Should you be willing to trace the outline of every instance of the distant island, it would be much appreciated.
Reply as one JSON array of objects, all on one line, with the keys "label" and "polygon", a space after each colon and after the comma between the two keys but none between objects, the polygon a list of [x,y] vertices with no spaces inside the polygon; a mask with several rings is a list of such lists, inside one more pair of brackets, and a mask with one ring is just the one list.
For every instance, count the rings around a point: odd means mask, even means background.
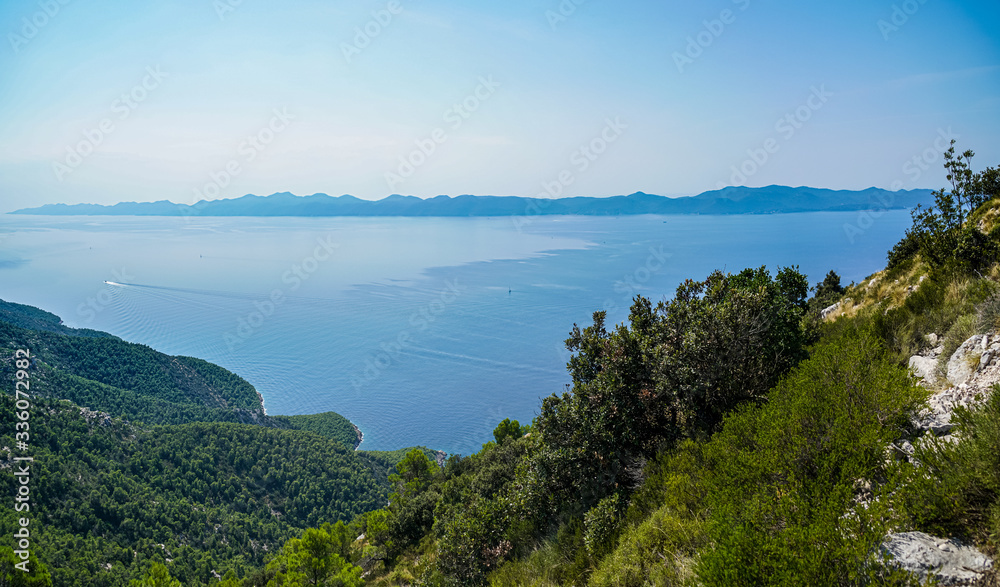
[{"label": "distant island", "polygon": [[675,215],[697,214],[706,215],[763,214],[807,212],[906,209],[933,202],[932,191],[924,189],[891,191],[876,188],[854,191],[801,187],[769,186],[759,188],[731,187],[705,192],[696,196],[672,198],[638,192],[626,196],[600,197],[575,197],[550,199],[509,196],[441,196],[425,199],[412,196],[392,195],[377,201],[365,200],[349,195],[335,197],[320,193],[307,196],[299,196],[286,192],[266,196],[246,195],[240,198],[203,201],[190,205],[172,203],[165,200],[154,202],[124,202],[109,206],[93,204],[47,204],[40,207],[20,209],[10,214],[54,215],[207,216],[288,216],[313,217],[350,216],[465,217],[558,215],[580,215],[603,216],[652,214]]}]

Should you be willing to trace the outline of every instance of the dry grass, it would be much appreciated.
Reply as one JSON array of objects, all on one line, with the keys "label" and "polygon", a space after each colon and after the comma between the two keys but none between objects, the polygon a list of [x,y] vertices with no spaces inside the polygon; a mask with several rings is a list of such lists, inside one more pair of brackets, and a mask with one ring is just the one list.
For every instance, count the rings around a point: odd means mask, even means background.
[{"label": "dry grass", "polygon": [[833,321],[841,316],[852,317],[869,308],[880,307],[884,310],[902,305],[906,299],[919,285],[922,278],[928,274],[929,268],[922,262],[915,262],[909,269],[902,273],[885,270],[875,273],[859,283],[848,287],[839,307],[826,318]]},{"label": "dry grass", "polygon": [[970,218],[971,221],[975,222],[978,228],[983,232],[987,234],[1000,222],[1000,200],[995,199],[975,211]]}]

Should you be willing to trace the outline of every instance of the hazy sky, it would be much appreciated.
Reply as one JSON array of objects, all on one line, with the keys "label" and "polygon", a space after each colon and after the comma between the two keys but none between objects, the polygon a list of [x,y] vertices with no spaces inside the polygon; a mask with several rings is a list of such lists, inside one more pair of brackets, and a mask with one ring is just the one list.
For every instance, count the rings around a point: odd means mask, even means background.
[{"label": "hazy sky", "polygon": [[47,203],[106,203],[168,199],[181,202],[277,192],[345,194],[376,200],[394,192],[425,197],[441,194],[539,195],[693,194],[725,185],[803,185],[845,189],[944,186],[938,151],[951,135],[976,152],[975,169],[1000,164],[1000,4],[994,0],[959,2],[940,0],[806,2],[787,0],[640,1],[574,0],[416,0],[334,1],[196,0],[169,2],[97,0],[0,1],[0,54],[0,212]]}]

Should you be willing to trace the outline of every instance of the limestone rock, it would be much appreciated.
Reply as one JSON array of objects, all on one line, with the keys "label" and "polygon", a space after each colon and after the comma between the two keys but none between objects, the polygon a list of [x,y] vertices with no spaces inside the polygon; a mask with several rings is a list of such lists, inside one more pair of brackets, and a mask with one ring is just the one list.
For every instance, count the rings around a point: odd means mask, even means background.
[{"label": "limestone rock", "polygon": [[992,568],[992,560],[973,546],[966,545],[955,539],[947,539],[937,538],[921,532],[906,532],[888,535],[882,542],[881,551],[893,564],[904,570],[918,574],[923,581],[932,576],[940,585],[953,586],[970,585],[985,572]]},{"label": "limestone rock", "polygon": [[985,349],[983,343],[986,336],[982,335],[974,335],[965,341],[953,354],[948,361],[947,368],[947,379],[953,385],[959,385],[967,381],[978,368],[979,360]]},{"label": "limestone rock", "polygon": [[937,381],[937,377],[935,373],[937,362],[936,357],[931,357],[918,355],[914,355],[909,360],[909,367],[913,372],[915,377],[923,379],[925,384],[934,385]]},{"label": "limestone rock", "polygon": [[918,417],[915,423],[918,430],[926,431],[938,436],[950,433],[954,426],[951,421],[952,410],[952,406],[944,403],[934,403],[932,398],[931,405],[931,409],[922,412]]},{"label": "limestone rock", "polygon": [[824,320],[831,314],[837,310],[840,306],[842,302],[838,302],[825,308],[820,312],[820,319]]}]

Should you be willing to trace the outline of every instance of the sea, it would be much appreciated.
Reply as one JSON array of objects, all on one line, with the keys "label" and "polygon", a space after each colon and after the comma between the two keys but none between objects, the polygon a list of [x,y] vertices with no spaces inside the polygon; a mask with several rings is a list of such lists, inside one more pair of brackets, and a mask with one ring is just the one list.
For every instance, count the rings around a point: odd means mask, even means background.
[{"label": "sea", "polygon": [[590,325],[594,311],[607,311],[609,325],[626,321],[634,296],[668,300],[684,279],[703,279],[716,269],[734,273],[748,267],[798,267],[814,285],[833,269],[847,285],[884,268],[887,252],[911,223],[907,210],[880,212],[834,212],[725,216],[538,216],[495,218],[329,218],[58,216],[0,215],[0,299],[36,306],[59,315],[67,326],[102,330],[169,354],[195,356],[218,364],[246,378],[262,394],[268,414],[304,414],[335,411],[352,420],[365,435],[360,449],[389,450],[420,445],[454,454],[471,454],[492,438],[492,430],[506,417],[528,424],[538,413],[543,397],[566,392],[571,381],[565,365],[570,357],[564,343],[574,325]]}]

